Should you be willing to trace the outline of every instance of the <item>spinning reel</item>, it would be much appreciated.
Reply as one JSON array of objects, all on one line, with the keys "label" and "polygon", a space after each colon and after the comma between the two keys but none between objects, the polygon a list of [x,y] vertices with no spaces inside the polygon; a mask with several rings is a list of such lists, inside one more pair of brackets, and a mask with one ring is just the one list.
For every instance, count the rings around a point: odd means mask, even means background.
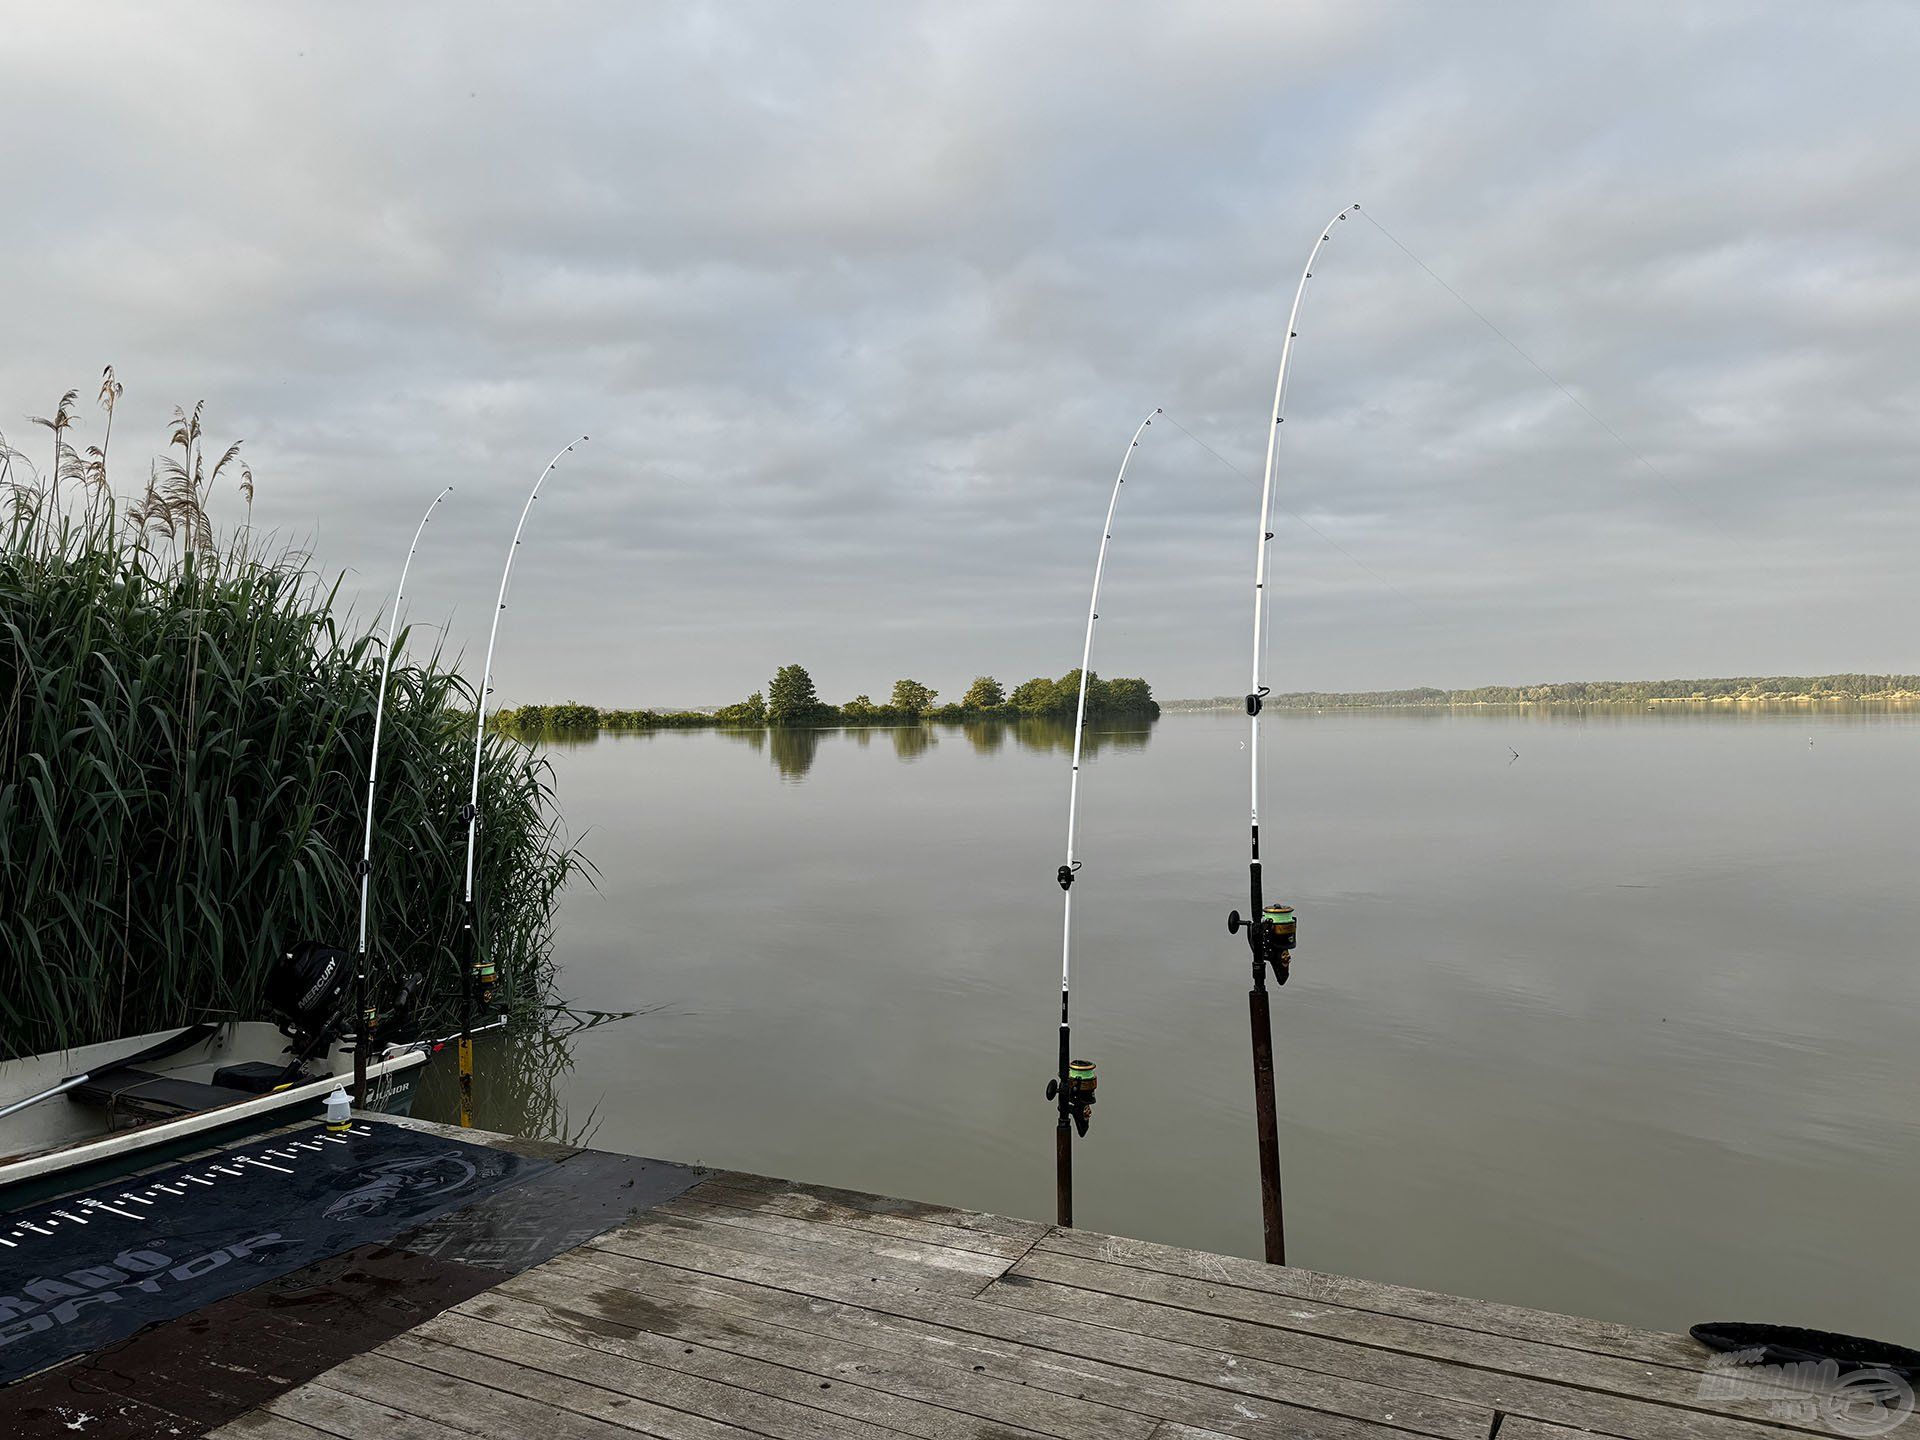
[{"label": "spinning reel", "polygon": [[[1090,1109],[1096,1101],[1097,1077],[1094,1062],[1075,1060],[1069,1063],[1063,1108],[1073,1121],[1079,1136],[1083,1138],[1087,1135],[1090,1123]],[[1049,1080],[1046,1089],[1046,1098],[1051,1101],[1061,1099],[1061,1082],[1057,1077]]]},{"label": "spinning reel", "polygon": [[1238,933],[1243,927],[1247,930],[1249,946],[1254,958],[1254,969],[1257,978],[1264,967],[1273,969],[1276,985],[1285,985],[1290,975],[1291,954],[1297,939],[1297,917],[1291,905],[1275,903],[1265,905],[1258,921],[1245,921],[1237,910],[1231,911],[1228,920],[1229,934]]}]

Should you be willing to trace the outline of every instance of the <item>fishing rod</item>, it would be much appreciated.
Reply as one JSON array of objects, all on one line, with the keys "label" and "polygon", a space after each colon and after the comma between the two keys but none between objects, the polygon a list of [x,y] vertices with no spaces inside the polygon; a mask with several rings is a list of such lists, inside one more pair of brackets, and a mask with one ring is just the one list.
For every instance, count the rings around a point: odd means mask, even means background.
[{"label": "fishing rod", "polygon": [[491,676],[500,616],[504,612],[511,572],[527,518],[547,477],[564,456],[590,437],[583,435],[557,453],[540,473],[523,506],[504,565],[484,663],[482,683],[476,702],[476,728],[470,794],[463,816],[467,826],[464,901],[464,925],[469,963],[462,971],[462,1021],[458,1051],[459,1097],[459,1124],[471,1127],[473,1009],[476,998],[482,1006],[492,1005],[496,969],[481,948],[476,922],[475,889],[475,847],[479,818],[480,770],[484,743],[487,696],[491,693]]},{"label": "fishing rod", "polygon": [[[625,1011],[582,1010],[566,1004],[547,1004],[536,1008],[543,1012],[567,1016],[568,1023],[565,1029],[543,1028],[542,1035],[548,1039],[567,1038],[584,1031],[633,1018],[643,1012]],[[461,1031],[437,1037],[390,1044],[384,1053],[388,1058],[418,1051],[435,1052],[460,1038]],[[469,1034],[480,1034],[509,1028],[509,1018],[502,1014],[486,1024],[472,1027]]]},{"label": "fishing rod", "polygon": [[1063,893],[1063,933],[1061,957],[1061,997],[1057,1075],[1047,1086],[1047,1099],[1057,1102],[1056,1147],[1056,1197],[1057,1223],[1066,1228],[1073,1224],[1072,1145],[1074,1130],[1084,1139],[1090,1122],[1090,1109],[1096,1100],[1097,1076],[1093,1063],[1071,1058],[1070,969],[1072,946],[1072,887],[1081,863],[1076,857],[1077,802],[1093,639],[1101,584],[1119,496],[1128,465],[1144,431],[1161,411],[1157,408],[1137,426],[1120,464],[1106,513],[1094,572],[1080,668],[1070,780],[1065,859],[1056,876]]},{"label": "fishing rod", "polygon": [[1298,926],[1293,906],[1264,902],[1260,845],[1260,713],[1269,688],[1262,683],[1266,627],[1266,590],[1269,568],[1274,471],[1293,348],[1301,308],[1317,257],[1337,226],[1359,208],[1357,202],[1339,211],[1312,247],[1292,302],[1276,380],[1262,488],[1253,595],[1252,678],[1245,704],[1250,721],[1250,912],[1244,920],[1236,909],[1227,917],[1230,935],[1245,930],[1251,956],[1252,984],[1249,995],[1265,1260],[1271,1264],[1285,1264],[1285,1243],[1267,971],[1272,968],[1277,986],[1286,984]]},{"label": "fishing rod", "polygon": [[360,892],[358,942],[356,956],[356,1005],[359,1015],[354,1051],[355,1103],[364,1106],[368,1064],[376,1018],[371,1002],[368,966],[368,929],[370,894],[371,856],[375,819],[375,790],[386,699],[388,691],[396,629],[410,567],[425,528],[438,506],[454,488],[447,484],[431,502],[419,522],[403,564],[387,626],[370,753],[363,854],[359,867]]}]

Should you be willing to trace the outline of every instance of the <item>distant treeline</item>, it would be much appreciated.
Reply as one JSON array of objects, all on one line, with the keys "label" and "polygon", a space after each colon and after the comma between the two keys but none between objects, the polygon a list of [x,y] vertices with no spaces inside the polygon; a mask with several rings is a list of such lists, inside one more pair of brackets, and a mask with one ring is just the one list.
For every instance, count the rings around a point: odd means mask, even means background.
[{"label": "distant treeline", "polygon": [[[1920,675],[1874,674],[1840,674],[1814,677],[1779,676],[1637,681],[1568,682],[1522,686],[1487,686],[1453,691],[1429,687],[1400,690],[1361,692],[1297,692],[1267,696],[1267,707],[1303,709],[1549,704],[1620,704],[1784,702],[1920,699]],[[1245,696],[1223,696],[1210,699],[1170,701],[1167,708],[1177,710],[1244,709]]]},{"label": "distant treeline", "polygon": [[[908,725],[930,721],[954,722],[1035,717],[1071,717],[1077,704],[1080,676],[1078,667],[1055,680],[1037,676],[1007,692],[993,676],[976,676],[958,702],[938,703],[938,692],[914,679],[897,680],[884,704],[861,693],[838,707],[819,700],[811,675],[798,663],[780,667],[765,688],[734,704],[711,710],[602,709],[583,704],[532,705],[500,710],[493,721],[498,728],[520,734],[632,731],[681,728],[736,728],[741,729]],[[1151,719],[1160,713],[1147,681],[1137,678],[1104,679],[1093,673],[1087,681],[1088,717],[1128,716]]]}]

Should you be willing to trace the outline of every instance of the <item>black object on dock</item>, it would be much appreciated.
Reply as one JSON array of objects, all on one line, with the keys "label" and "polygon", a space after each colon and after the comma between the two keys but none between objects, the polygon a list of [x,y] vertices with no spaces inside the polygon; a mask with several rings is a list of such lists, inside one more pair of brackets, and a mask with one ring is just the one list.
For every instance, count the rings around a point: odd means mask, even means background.
[{"label": "black object on dock", "polygon": [[[375,1147],[351,1152],[378,1171],[370,1189],[364,1167],[338,1160],[333,1183],[275,1186],[276,1211],[263,1186],[257,1229],[315,1243],[300,1256],[256,1247],[262,1255],[225,1260],[167,1312],[150,1308],[128,1327],[90,1331],[81,1348],[28,1362],[27,1378],[0,1379],[0,1436],[67,1435],[77,1424],[91,1440],[151,1440],[154,1435],[197,1436],[632,1218],[704,1179],[699,1169],[414,1121],[356,1120],[349,1144]],[[10,1303],[34,1280],[75,1284],[73,1272],[23,1261],[29,1238],[37,1244],[58,1236],[57,1264],[89,1269],[87,1245],[108,1256],[110,1268],[166,1287],[167,1270],[139,1275],[111,1265],[120,1251],[101,1232],[109,1220],[89,1199],[132,1213],[166,1198],[210,1217],[228,1216],[240,1182],[224,1169],[250,1172],[249,1156],[287,1167],[276,1151],[349,1153],[310,1124],[210,1149],[188,1162],[0,1214],[0,1337],[36,1333],[31,1316]],[[381,1167],[455,1156],[478,1172],[472,1179],[442,1170],[449,1189],[423,1184],[389,1188],[396,1172]],[[1,1374],[18,1377],[19,1345],[0,1347]],[[323,1226],[310,1220],[346,1199],[346,1211]],[[181,1175],[199,1175],[210,1184],[177,1183]],[[119,1310],[125,1301],[76,1309]]]},{"label": "black object on dock", "polygon": [[1689,1327],[1691,1336],[1710,1349],[1723,1352],[1754,1352],[1754,1363],[1773,1365],[1834,1363],[1837,1375],[1866,1370],[1883,1370],[1910,1381],[1920,1379],[1920,1351],[1890,1343],[1848,1335],[1785,1325],[1739,1322],[1706,1322]]},{"label": "black object on dock", "polygon": [[336,1135],[320,1125],[255,1141],[201,1159],[0,1216],[0,1385],[354,1247],[380,1242],[546,1167],[550,1162],[387,1125],[356,1124]]}]

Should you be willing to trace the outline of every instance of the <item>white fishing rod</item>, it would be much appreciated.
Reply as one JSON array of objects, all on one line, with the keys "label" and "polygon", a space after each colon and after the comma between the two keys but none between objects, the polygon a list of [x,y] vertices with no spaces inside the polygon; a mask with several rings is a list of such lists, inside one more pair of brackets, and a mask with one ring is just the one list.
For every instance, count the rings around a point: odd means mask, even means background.
[{"label": "white fishing rod", "polygon": [[472,1064],[472,1012],[476,995],[482,1005],[491,1003],[495,975],[493,963],[482,952],[476,924],[475,887],[475,851],[479,814],[480,775],[485,731],[487,698],[491,691],[492,667],[501,616],[504,612],[512,568],[527,518],[545,480],[564,456],[590,437],[583,435],[556,454],[541,472],[523,506],[504,565],[483,668],[482,684],[476,699],[476,728],[469,801],[464,812],[467,825],[464,901],[468,964],[462,974],[462,1025],[458,1052],[460,1125],[471,1126]]},{"label": "white fishing rod", "polygon": [[1083,1138],[1088,1128],[1097,1080],[1093,1064],[1071,1059],[1070,980],[1072,945],[1072,886],[1080,864],[1076,856],[1077,803],[1094,630],[1100,591],[1118,501],[1129,463],[1144,431],[1161,412],[1158,407],[1135,428],[1117,473],[1103,525],[1092,585],[1080,670],[1071,766],[1065,861],[1056,874],[1063,893],[1063,925],[1058,1070],[1046,1091],[1048,1099],[1057,1101],[1056,1152],[1057,1224],[1072,1226],[1072,1141],[1074,1128]]},{"label": "white fishing rod", "polygon": [[371,855],[375,822],[375,794],[385,707],[393,658],[394,642],[408,574],[423,533],[438,506],[454,488],[450,484],[441,490],[422,515],[404,560],[387,627],[370,753],[363,854],[359,869],[360,890],[356,977],[356,1003],[359,1015],[355,1044],[355,1103],[364,1106],[367,1068],[376,1017],[371,1004],[368,968],[368,936],[370,893]]},{"label": "white fishing rod", "polygon": [[1286,1263],[1269,1005],[1265,974],[1271,965],[1278,985],[1287,982],[1297,921],[1292,907],[1264,902],[1260,845],[1260,713],[1269,689],[1263,683],[1268,578],[1275,466],[1299,315],[1317,257],[1339,224],[1358,208],[1357,201],[1334,216],[1312,247],[1293,298],[1275,386],[1262,488],[1253,598],[1252,679],[1245,703],[1250,720],[1250,915],[1243,921],[1237,909],[1229,914],[1230,934],[1245,928],[1252,957],[1252,986],[1249,996],[1260,1163],[1265,1260],[1273,1264]]}]

